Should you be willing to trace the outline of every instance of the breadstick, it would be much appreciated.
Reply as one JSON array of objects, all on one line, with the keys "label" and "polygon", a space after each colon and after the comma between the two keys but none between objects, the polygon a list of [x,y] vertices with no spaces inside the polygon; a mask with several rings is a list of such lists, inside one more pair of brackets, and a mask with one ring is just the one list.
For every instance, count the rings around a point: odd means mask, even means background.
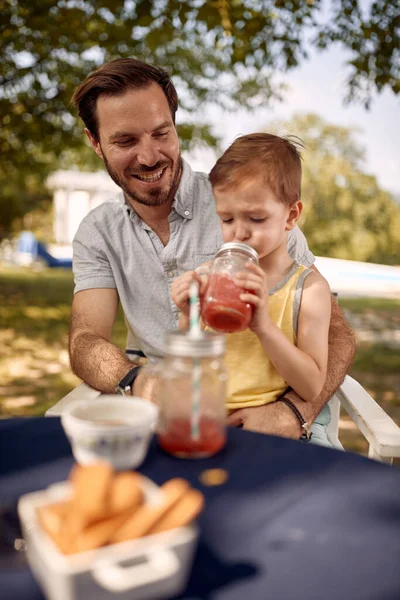
[{"label": "breadstick", "polygon": [[128,472],[122,472],[114,476],[110,492],[108,510],[113,515],[138,506],[142,501],[143,497],[142,484],[142,477],[138,473]]},{"label": "breadstick", "polygon": [[41,526],[50,536],[57,535],[60,530],[62,522],[70,506],[70,501],[63,501],[37,508],[38,519]]},{"label": "breadstick", "polygon": [[141,477],[139,474],[130,472],[116,474],[112,480],[108,503],[107,506],[108,516],[100,521],[92,522],[82,530],[78,534],[70,544],[69,553],[87,551],[105,545],[113,535],[133,513],[139,506],[143,498],[143,494],[141,484]]},{"label": "breadstick", "polygon": [[90,525],[79,534],[74,540],[69,549],[69,553],[82,552],[98,548],[108,543],[110,539],[113,535],[133,513],[129,510]]},{"label": "breadstick", "polygon": [[113,470],[111,464],[104,462],[83,466],[73,470],[73,484],[75,492],[73,502],[76,511],[81,513],[84,521],[89,522],[100,519],[107,514],[108,505],[108,497],[113,475]]},{"label": "breadstick", "polygon": [[204,505],[204,496],[199,490],[191,489],[184,494],[184,495],[173,507],[169,509],[161,519],[153,526],[149,532],[149,534],[157,533],[178,527],[184,526],[188,524],[197,517],[202,510]]},{"label": "breadstick", "polygon": [[131,518],[126,521],[110,540],[111,544],[137,538],[148,533],[153,526],[162,518],[164,514],[178,502],[187,492],[189,488],[189,483],[185,480],[176,478],[170,480],[161,486],[162,498],[161,502],[153,505],[149,504],[145,504],[139,507],[134,513]]},{"label": "breadstick", "polygon": [[73,493],[69,509],[66,513],[57,536],[58,540],[55,540],[64,553],[69,553],[71,548],[73,548],[76,537],[90,524],[101,519],[106,518],[109,514],[108,504],[109,498],[109,492],[113,477],[113,470],[110,464],[103,462],[84,466],[79,465],[75,465],[71,471],[70,475],[70,479],[73,489]]}]

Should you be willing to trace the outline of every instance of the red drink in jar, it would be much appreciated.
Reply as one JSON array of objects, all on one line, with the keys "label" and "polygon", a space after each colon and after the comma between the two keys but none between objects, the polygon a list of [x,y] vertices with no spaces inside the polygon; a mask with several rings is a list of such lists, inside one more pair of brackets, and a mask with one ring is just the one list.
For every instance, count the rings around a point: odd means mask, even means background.
[{"label": "red drink in jar", "polygon": [[217,253],[213,262],[209,279],[202,303],[201,315],[206,325],[215,330],[226,333],[242,331],[248,328],[253,314],[252,305],[241,300],[240,295],[245,291],[234,283],[234,278],[237,273],[246,270],[246,266],[249,261],[259,264],[257,252],[247,245],[237,242],[225,243]]},{"label": "red drink in jar", "polygon": [[165,356],[158,366],[158,371],[161,378],[158,401],[160,411],[157,430],[158,444],[167,452],[177,457],[200,458],[210,456],[220,451],[226,443],[226,370],[223,363],[223,357],[225,349],[225,336],[212,332],[202,332],[192,335],[180,331],[168,333],[165,345]]},{"label": "red drink in jar", "polygon": [[222,275],[214,274],[210,277],[206,293],[207,301],[203,303],[202,312],[202,318],[207,325],[214,330],[226,333],[238,331],[242,331],[248,328],[252,317],[252,309],[251,305],[241,300],[239,296],[243,293],[243,289],[238,287],[229,275]]},{"label": "red drink in jar", "polygon": [[194,439],[191,434],[191,423],[189,418],[176,418],[168,423],[168,428],[164,431],[159,433],[158,440],[161,447],[170,454],[181,457],[193,458],[197,458],[210,456],[218,452],[225,446],[226,440],[226,434],[220,423],[209,417],[203,415],[199,422],[199,435]]}]

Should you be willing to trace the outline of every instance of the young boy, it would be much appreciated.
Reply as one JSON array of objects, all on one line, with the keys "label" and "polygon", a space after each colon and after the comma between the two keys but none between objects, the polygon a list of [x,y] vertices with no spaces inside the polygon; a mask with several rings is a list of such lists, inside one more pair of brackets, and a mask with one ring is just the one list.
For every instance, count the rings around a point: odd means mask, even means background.
[{"label": "young boy", "polygon": [[[245,272],[237,274],[236,283],[244,290],[241,299],[254,307],[250,328],[243,332],[228,334],[225,362],[228,370],[227,406],[229,410],[260,405],[275,401],[290,385],[304,401],[310,401],[319,395],[325,381],[328,355],[328,333],[331,310],[331,293],[326,280],[316,272],[292,261],[287,250],[287,232],[295,227],[302,211],[301,195],[301,158],[295,143],[289,139],[265,133],[257,133],[237,138],[217,162],[210,173],[217,212],[220,218],[224,242],[238,241],[247,244],[256,250],[259,256],[259,266],[249,263]],[[204,292],[205,282],[194,270],[177,277],[172,286],[172,298],[181,312],[180,328],[188,327],[189,303],[189,285],[196,278],[200,284],[200,291]]]}]

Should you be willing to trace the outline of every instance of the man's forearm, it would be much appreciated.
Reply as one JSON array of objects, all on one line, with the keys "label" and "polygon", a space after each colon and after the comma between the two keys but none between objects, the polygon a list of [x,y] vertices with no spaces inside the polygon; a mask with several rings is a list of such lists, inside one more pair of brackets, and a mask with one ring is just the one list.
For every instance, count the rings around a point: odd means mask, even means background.
[{"label": "man's forearm", "polygon": [[331,322],[329,332],[329,345],[327,374],[325,383],[321,394],[312,402],[306,402],[300,398],[292,391],[287,395],[297,406],[306,421],[312,422],[341,384],[353,360],[356,348],[356,345],[354,333],[348,324],[342,312],[335,299],[332,297],[332,303]]},{"label": "man's forearm", "polygon": [[86,383],[96,389],[104,393],[114,393],[117,384],[134,365],[127,357],[123,351],[119,349],[110,342],[96,335],[88,333],[83,333],[75,336],[70,343],[70,357],[71,367],[74,373]]}]

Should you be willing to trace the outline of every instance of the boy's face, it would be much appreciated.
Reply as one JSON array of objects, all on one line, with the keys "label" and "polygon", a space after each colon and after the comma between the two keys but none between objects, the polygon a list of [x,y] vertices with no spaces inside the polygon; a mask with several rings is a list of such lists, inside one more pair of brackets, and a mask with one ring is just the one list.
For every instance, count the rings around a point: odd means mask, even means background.
[{"label": "boy's face", "polygon": [[247,244],[257,251],[261,260],[282,246],[286,247],[288,231],[294,228],[300,215],[302,208],[301,201],[290,207],[282,203],[265,183],[260,178],[244,182],[228,189],[214,188],[213,192],[216,202],[216,209],[221,221],[222,231],[224,242],[238,241]]}]

